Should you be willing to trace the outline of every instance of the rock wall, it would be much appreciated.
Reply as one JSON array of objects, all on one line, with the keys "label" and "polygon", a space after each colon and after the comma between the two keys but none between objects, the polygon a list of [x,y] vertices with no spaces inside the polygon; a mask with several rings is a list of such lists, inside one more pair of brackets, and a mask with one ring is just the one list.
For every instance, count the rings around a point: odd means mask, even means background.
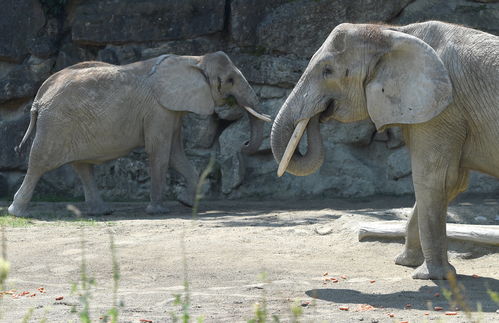
[{"label": "rock wall", "polygon": [[[343,22],[383,22],[401,24],[434,19],[469,25],[499,35],[499,1],[432,0],[195,0],[3,0],[0,21],[0,198],[10,199],[19,186],[26,169],[28,151],[18,156],[13,149],[20,141],[29,121],[29,108],[39,86],[51,74],[75,63],[86,60],[99,60],[117,64],[124,64],[168,53],[197,55],[223,49],[241,69],[262,100],[263,112],[274,116],[305,68],[309,59],[336,25]],[[213,153],[217,161],[205,189],[207,196],[214,198],[284,198],[313,196],[354,197],[376,194],[405,194],[413,192],[408,154],[397,127],[378,134],[370,121],[348,124],[331,123],[321,128],[326,144],[326,161],[319,172],[307,177],[295,177],[288,174],[278,179],[275,175],[277,166],[271,154],[268,137],[271,125],[266,127],[267,136],[260,152],[251,157],[239,154],[239,147],[248,137],[248,121],[242,110],[226,107],[218,107],[215,115],[204,117],[189,114],[184,121],[187,153],[201,171]],[[147,155],[139,148],[126,157],[98,166],[96,172],[99,186],[107,200],[148,199],[150,179],[147,170]],[[66,166],[44,175],[34,194],[39,198],[81,198],[81,185],[70,167]],[[470,189],[474,192],[499,192],[499,181],[474,173]],[[169,181],[168,196],[173,199],[183,188],[183,178],[172,172]]]}]

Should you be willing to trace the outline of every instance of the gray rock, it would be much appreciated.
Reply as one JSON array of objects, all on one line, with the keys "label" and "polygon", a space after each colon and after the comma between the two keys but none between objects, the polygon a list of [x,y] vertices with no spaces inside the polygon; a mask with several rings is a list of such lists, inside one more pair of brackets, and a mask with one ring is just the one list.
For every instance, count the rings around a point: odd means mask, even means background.
[{"label": "gray rock", "polygon": [[389,139],[388,135],[386,130],[381,132],[376,132],[373,139],[374,141],[383,142],[387,142]]},{"label": "gray rock", "polygon": [[85,61],[96,60],[96,55],[91,51],[87,48],[81,47],[69,42],[68,42],[61,46],[56,59],[55,71],[58,71],[75,64],[79,62]]},{"label": "gray rock", "polygon": [[29,114],[24,114],[22,118],[11,121],[0,121],[0,171],[17,170],[21,169],[25,171],[27,164],[27,157],[29,150],[29,146],[24,148],[21,155],[16,154],[13,148],[20,143],[29,123]]},{"label": "gray rock", "polygon": [[390,149],[395,149],[400,147],[404,145],[404,141],[402,133],[400,127],[391,127],[386,130],[386,132],[388,136],[387,147]]},{"label": "gray rock", "polygon": [[141,59],[146,59],[158,56],[164,54],[189,55],[203,55],[211,52],[215,52],[223,48],[222,41],[219,36],[215,35],[205,36],[192,39],[180,40],[176,40],[164,42],[156,42],[150,47],[142,49],[141,54]]},{"label": "gray rock", "polygon": [[2,12],[0,20],[0,60],[4,60],[16,62],[21,62],[26,57],[29,52],[29,46],[32,42],[32,39],[36,37],[37,33],[41,30],[45,23],[45,17],[38,0],[4,0],[2,3]]},{"label": "gray rock", "polygon": [[249,139],[249,130],[250,132],[249,121],[247,115],[244,115],[244,117],[230,124],[220,135],[218,139],[220,150],[217,159],[219,163],[222,177],[222,192],[225,194],[229,194],[234,189],[238,187],[242,182],[245,176],[245,167],[241,150],[242,145]]},{"label": "gray rock", "polygon": [[125,0],[121,1],[105,0],[89,0],[79,4],[76,8],[74,14],[74,19],[71,31],[73,41],[82,44],[137,42],[180,39],[215,33],[223,30],[224,24],[225,0],[187,0],[183,1],[169,0],[162,1],[146,0]]},{"label": "gray rock", "polygon": [[[79,200],[83,200],[83,192],[81,182],[70,165],[66,165],[48,172],[41,177],[35,189],[33,196],[33,200],[54,201],[60,201],[78,198]],[[21,184],[23,177],[21,177],[16,187],[19,188]]]},{"label": "gray rock", "polygon": [[387,162],[387,169],[388,167],[387,175],[390,177],[388,178],[397,180],[403,177],[407,176],[411,174],[411,170],[410,155],[408,149],[405,147],[393,151],[388,157]]},{"label": "gray rock", "polygon": [[98,60],[118,65],[123,65],[131,63],[137,61],[141,59],[141,47],[137,45],[131,44],[133,45],[108,45],[103,49],[98,52],[97,58]]},{"label": "gray rock", "polygon": [[314,229],[314,231],[319,235],[328,235],[332,233],[333,231],[333,227],[329,226],[319,226]]},{"label": "gray rock", "polygon": [[271,99],[287,97],[287,96],[290,91],[286,89],[280,87],[263,85],[258,85],[253,87],[258,96],[263,99]]},{"label": "gray rock", "polygon": [[58,20],[54,18],[49,18],[46,22],[43,28],[28,44],[28,49],[31,54],[38,57],[46,59],[53,55],[57,53],[58,47],[58,43],[62,35],[62,23]]},{"label": "gray rock", "polygon": [[244,114],[244,109],[238,106],[231,106],[225,105],[223,106],[215,107],[215,112],[219,119],[230,121],[232,121],[240,119]]},{"label": "gray rock", "polygon": [[343,22],[357,22],[388,21],[396,16],[411,0],[398,1],[394,0],[376,0],[367,2],[362,0],[335,1],[323,0],[312,1],[306,0],[298,0],[285,3],[267,15],[257,28],[257,44],[268,50],[277,51],[281,53],[292,53],[304,57],[311,57],[320,46],[334,27]]},{"label": "gray rock", "polygon": [[5,198],[8,196],[9,192],[9,187],[7,177],[2,174],[0,174],[0,198]]},{"label": "gray rock", "polygon": [[308,61],[303,59],[298,59],[293,56],[281,56],[277,57],[266,55],[259,56],[244,54],[235,54],[230,56],[235,64],[243,73],[248,81],[252,83],[272,85],[275,85],[289,88],[293,86],[298,80],[308,64]]},{"label": "gray rock", "polygon": [[231,14],[230,19],[230,31],[231,39],[239,45],[242,46],[251,46],[256,44],[257,39],[256,32],[258,25],[265,16],[267,14],[284,3],[289,2],[289,0],[274,0],[270,1],[266,0],[232,0],[230,3]]},{"label": "gray rock", "polygon": [[[148,171],[148,164],[146,161],[146,156],[143,150],[137,150],[128,156],[114,160],[104,164],[97,166],[95,172],[97,183],[102,193],[103,198],[107,200],[148,200],[150,189],[150,177]],[[171,188],[169,184],[167,187],[167,193],[171,198]]]},{"label": "gray rock", "polygon": [[238,153],[221,161],[220,165],[222,178],[221,187],[222,193],[227,194],[231,193],[231,192],[242,184],[245,176],[245,167],[243,158],[242,153]]},{"label": "gray rock", "polygon": [[476,193],[488,193],[499,194],[499,180],[495,177],[491,176],[481,173],[472,171],[470,175],[469,186],[467,192]]},{"label": "gray rock", "polygon": [[[362,146],[366,146],[370,144],[374,136],[376,130],[374,125],[371,120],[364,120],[359,122],[351,123],[343,123],[339,122],[332,120],[334,121],[329,121],[328,127],[323,127],[322,132],[325,140],[329,140],[334,142],[339,143]],[[325,129],[331,130],[326,133]]]},{"label": "gray rock", "polygon": [[499,5],[492,3],[480,3],[464,0],[450,0],[442,2],[438,2],[434,0],[416,0],[407,6],[393,22],[397,24],[406,24],[430,20],[440,20],[453,23],[462,24],[498,35],[499,35]]},{"label": "gray rock", "polygon": [[33,97],[44,80],[50,75],[50,71],[54,63],[54,59],[48,59],[44,60],[31,56],[25,64],[16,66],[10,70],[10,71],[4,78],[0,79],[0,103],[15,99],[29,98]]},{"label": "gray rock", "polygon": [[201,115],[197,115],[193,113],[189,113],[183,117],[182,132],[183,130],[184,141],[187,148],[208,148],[212,146],[215,140],[217,133],[218,125],[218,121],[215,115],[209,115],[205,116]]}]

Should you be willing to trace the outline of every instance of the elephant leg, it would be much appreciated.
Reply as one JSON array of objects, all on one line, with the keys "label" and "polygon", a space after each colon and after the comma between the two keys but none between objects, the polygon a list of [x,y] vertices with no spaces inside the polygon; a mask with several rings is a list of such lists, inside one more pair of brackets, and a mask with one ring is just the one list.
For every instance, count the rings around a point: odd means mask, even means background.
[{"label": "elephant leg", "polygon": [[183,140],[180,128],[173,140],[172,147],[171,166],[186,179],[186,189],[179,194],[178,199],[181,203],[187,206],[192,207],[194,204],[195,197],[197,184],[199,179],[199,175],[197,171],[191,162],[187,157],[184,150]]},{"label": "elephant leg", "polygon": [[414,267],[420,266],[424,260],[420,239],[418,221],[418,212],[417,203],[415,203],[411,214],[406,226],[406,235],[404,249],[395,259],[396,264],[405,266]]},{"label": "elephant leg", "polygon": [[150,202],[146,209],[147,214],[169,213],[169,211],[164,202],[164,191],[171,153],[171,148],[173,140],[173,136],[179,128],[180,124],[180,114],[175,114],[166,110],[161,108],[157,115],[152,114],[146,121],[145,126],[146,131],[145,136],[145,148],[149,158],[149,166],[151,181]]},{"label": "elephant leg", "polygon": [[[415,203],[412,213],[407,223],[406,230],[406,236],[404,249],[395,259],[396,264],[405,266],[414,267],[420,266],[424,261],[419,232],[418,219],[418,212],[417,203]],[[455,185],[448,193],[447,203],[449,203],[456,198],[458,194],[465,191],[468,184],[469,172],[462,169],[459,172],[458,178]]]},{"label": "elephant leg", "polygon": [[15,194],[14,199],[12,203],[8,208],[8,213],[20,217],[24,216],[28,216],[27,208],[29,203],[31,199],[35,188],[40,178],[46,171],[41,171],[32,167],[29,167],[26,174],[24,178],[21,186]]},{"label": "elephant leg", "polygon": [[459,168],[459,161],[460,151],[458,147],[446,147],[442,143],[441,150],[454,153],[458,155],[445,154],[437,150],[421,152],[421,156],[413,156],[413,175],[417,206],[417,221],[424,261],[413,273],[413,279],[445,279],[448,274],[455,274],[455,268],[449,264],[447,252],[446,219],[448,202],[466,187],[467,173]]},{"label": "elephant leg", "polygon": [[94,178],[93,169],[93,165],[86,163],[75,162],[71,164],[82,182],[85,196],[85,200],[87,205],[87,214],[92,215],[101,215],[113,213],[111,209],[105,205],[98,191]]}]

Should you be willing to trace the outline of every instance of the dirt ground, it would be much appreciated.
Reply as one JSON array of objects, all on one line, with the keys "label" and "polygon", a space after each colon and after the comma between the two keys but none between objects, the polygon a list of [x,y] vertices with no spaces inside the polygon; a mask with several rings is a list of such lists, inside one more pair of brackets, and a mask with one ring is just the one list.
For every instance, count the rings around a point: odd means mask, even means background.
[{"label": "dirt ground", "polygon": [[[411,279],[412,269],[395,265],[392,258],[402,249],[403,240],[374,240],[358,242],[357,229],[360,222],[405,219],[413,202],[412,198],[374,197],[360,200],[330,199],[311,201],[202,201],[198,218],[192,218],[190,209],[171,201],[171,214],[159,216],[149,216],[144,213],[145,203],[114,203],[115,214],[77,222],[66,210],[66,203],[32,203],[34,215],[28,226],[5,228],[7,255],[12,267],[6,286],[16,292],[3,297],[1,322],[19,322],[33,308],[31,323],[46,318],[48,322],[75,322],[80,320],[70,309],[81,310],[79,295],[71,292],[71,285],[80,279],[82,231],[84,235],[88,275],[97,282],[91,289],[90,312],[94,323],[112,307],[112,262],[109,231],[114,236],[121,275],[119,282],[118,299],[123,302],[120,312],[120,322],[139,322],[144,319],[154,322],[171,322],[171,313],[180,314],[180,306],[174,304],[175,295],[183,292],[182,234],[185,234],[186,259],[191,301],[189,312],[193,321],[202,316],[205,322],[245,322],[254,316],[254,303],[267,304],[269,323],[272,315],[277,315],[281,321],[291,321],[291,308],[295,303],[303,312],[300,322],[430,322],[470,322],[461,305],[455,316],[446,315],[445,311],[455,311],[443,295],[452,288],[447,281],[421,281]],[[482,322],[499,322],[499,304],[495,304],[487,293],[487,288],[499,293],[499,247],[450,242],[450,258],[458,273],[459,286],[463,289],[466,302],[472,309],[473,318]],[[499,199],[483,197],[463,197],[449,208],[449,222],[499,224]],[[8,207],[5,202],[0,204],[0,212]],[[433,306],[441,306],[443,311],[435,311]],[[340,310],[345,305],[349,311]],[[20,296],[26,290],[29,294]]]}]

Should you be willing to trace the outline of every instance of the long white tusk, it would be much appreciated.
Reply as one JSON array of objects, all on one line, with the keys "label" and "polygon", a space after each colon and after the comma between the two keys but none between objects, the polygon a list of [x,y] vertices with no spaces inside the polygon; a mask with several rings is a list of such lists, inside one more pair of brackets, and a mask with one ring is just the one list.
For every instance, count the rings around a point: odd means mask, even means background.
[{"label": "long white tusk", "polygon": [[278,172],[277,171],[278,178],[282,176],[286,170],[296,148],[297,147],[310,119],[306,119],[300,121],[297,125],[289,141],[283,156],[279,165]]},{"label": "long white tusk", "polygon": [[263,114],[261,114],[257,112],[253,109],[249,107],[245,106],[243,107],[251,114],[257,118],[263,120],[263,121],[271,123],[272,121],[271,117],[267,115]]}]

